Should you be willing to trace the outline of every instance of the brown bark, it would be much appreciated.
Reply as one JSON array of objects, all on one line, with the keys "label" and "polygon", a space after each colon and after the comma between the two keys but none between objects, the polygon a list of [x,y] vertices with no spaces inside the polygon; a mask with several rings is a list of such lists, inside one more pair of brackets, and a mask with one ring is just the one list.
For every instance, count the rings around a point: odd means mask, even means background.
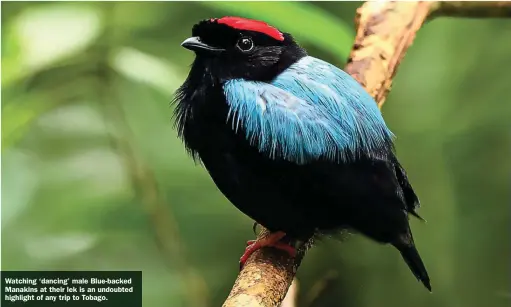
[{"label": "brown bark", "polygon": [[357,32],[354,45],[349,57],[348,62],[344,70],[351,75],[373,96],[381,108],[391,87],[393,77],[397,70],[398,66],[415,37],[416,33],[420,28],[426,19],[434,2],[367,2],[358,9],[355,21],[357,28]]},{"label": "brown bark", "polygon": [[440,1],[434,3],[430,17],[444,16],[457,17],[482,18],[494,17],[497,18],[507,18],[511,17],[511,1]]},{"label": "brown bark", "polygon": [[[511,17],[511,2],[500,1],[478,2],[459,1],[455,2],[407,2],[380,1],[364,3],[357,11],[355,22],[357,30],[355,41],[346,66],[344,70],[353,76],[375,99],[380,108],[391,88],[393,78],[397,71],[399,64],[413,41],[417,32],[428,18],[442,16],[465,17]],[[250,257],[245,266],[238,276],[233,288],[223,306],[228,307],[276,307],[280,305],[292,281],[304,255],[304,251],[300,251],[295,260],[281,251],[270,248],[263,248]]]},{"label": "brown bark", "polygon": [[[254,253],[249,259],[240,273],[229,296],[223,306],[226,307],[257,307],[278,306],[284,299],[304,255],[305,251],[302,249],[298,250],[297,256],[293,259],[285,252],[271,248],[262,248]],[[263,238],[268,232],[264,229],[258,237]]]}]

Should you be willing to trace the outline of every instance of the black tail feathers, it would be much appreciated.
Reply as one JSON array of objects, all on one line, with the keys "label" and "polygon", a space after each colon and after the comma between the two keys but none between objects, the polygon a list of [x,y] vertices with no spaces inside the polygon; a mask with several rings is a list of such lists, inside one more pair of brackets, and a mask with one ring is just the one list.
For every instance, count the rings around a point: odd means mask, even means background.
[{"label": "black tail feathers", "polygon": [[407,243],[401,242],[392,244],[400,251],[403,258],[408,265],[410,269],[417,279],[421,281],[427,289],[431,292],[430,278],[429,277],[425,267],[412,239],[412,243]]}]

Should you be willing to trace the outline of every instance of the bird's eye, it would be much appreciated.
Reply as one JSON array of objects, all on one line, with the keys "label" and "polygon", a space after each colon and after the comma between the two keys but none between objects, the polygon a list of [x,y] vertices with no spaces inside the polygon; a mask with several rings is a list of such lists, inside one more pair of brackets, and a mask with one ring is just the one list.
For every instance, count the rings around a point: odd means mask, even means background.
[{"label": "bird's eye", "polygon": [[239,39],[236,45],[236,46],[240,51],[245,52],[249,52],[254,49],[254,44],[251,38],[247,37],[243,37]]}]

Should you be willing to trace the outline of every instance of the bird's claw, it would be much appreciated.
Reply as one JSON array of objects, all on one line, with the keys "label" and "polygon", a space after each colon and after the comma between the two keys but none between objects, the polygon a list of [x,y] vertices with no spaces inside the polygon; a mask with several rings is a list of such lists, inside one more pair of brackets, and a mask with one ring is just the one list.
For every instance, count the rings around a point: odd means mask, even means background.
[{"label": "bird's claw", "polygon": [[282,250],[288,253],[291,257],[295,257],[296,253],[296,249],[292,246],[286,243],[278,241],[285,236],[286,233],[278,232],[269,235],[268,237],[257,240],[251,240],[247,241],[247,246],[244,253],[240,259],[240,270],[242,269],[248,259],[254,252],[263,247],[273,247],[277,249]]}]

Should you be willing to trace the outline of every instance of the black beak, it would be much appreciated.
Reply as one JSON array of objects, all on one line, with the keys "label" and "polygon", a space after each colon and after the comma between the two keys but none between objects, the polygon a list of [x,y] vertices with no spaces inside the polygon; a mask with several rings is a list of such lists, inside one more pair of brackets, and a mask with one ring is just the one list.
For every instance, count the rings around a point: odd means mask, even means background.
[{"label": "black beak", "polygon": [[187,49],[194,51],[206,51],[210,52],[219,53],[225,51],[225,49],[214,47],[206,44],[202,42],[201,41],[199,37],[191,37],[182,42],[181,46]]}]

